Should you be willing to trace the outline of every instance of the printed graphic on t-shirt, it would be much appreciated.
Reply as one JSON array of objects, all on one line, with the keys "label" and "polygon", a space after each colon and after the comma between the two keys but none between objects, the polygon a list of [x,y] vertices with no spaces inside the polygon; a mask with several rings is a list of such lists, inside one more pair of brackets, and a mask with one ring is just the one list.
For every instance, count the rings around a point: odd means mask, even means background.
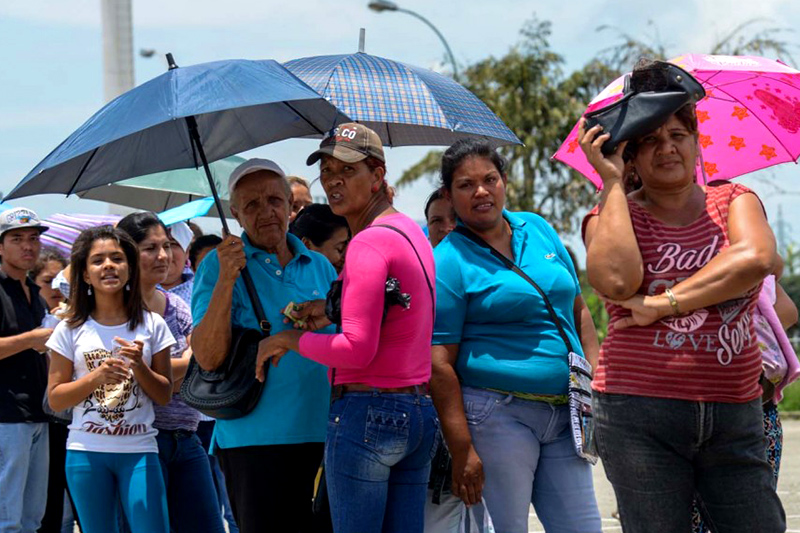
[{"label": "printed graphic on t-shirt", "polygon": [[[739,355],[755,341],[750,328],[751,314],[741,312],[750,302],[753,292],[756,288],[741,297],[721,303],[711,308],[701,308],[687,314],[662,318],[659,322],[671,330],[667,332],[658,329],[654,333],[653,346],[678,350],[702,351],[715,354],[718,363],[723,366],[729,365],[735,356]],[[684,280],[711,261],[720,250],[720,236],[716,235],[709,243],[696,248],[687,247],[677,243],[662,243],[656,250],[659,255],[656,259],[647,263],[645,267],[649,273],[668,276],[673,279],[658,278],[652,281],[648,287],[647,295],[656,295]],[[715,335],[701,329],[716,311],[721,324]],[[686,276],[669,276],[675,272],[686,272]]]},{"label": "printed graphic on t-shirt", "polygon": [[[125,419],[126,414],[138,409],[142,404],[140,400],[140,388],[131,375],[120,384],[107,384],[97,387],[84,403],[84,420],[81,425],[83,430],[92,433],[118,435],[132,435],[148,431],[145,424],[129,424]],[[110,351],[103,349],[98,349],[83,353],[89,373],[101,365],[104,360],[112,356]],[[90,419],[89,415],[95,411],[101,419],[109,423],[99,423]]]}]

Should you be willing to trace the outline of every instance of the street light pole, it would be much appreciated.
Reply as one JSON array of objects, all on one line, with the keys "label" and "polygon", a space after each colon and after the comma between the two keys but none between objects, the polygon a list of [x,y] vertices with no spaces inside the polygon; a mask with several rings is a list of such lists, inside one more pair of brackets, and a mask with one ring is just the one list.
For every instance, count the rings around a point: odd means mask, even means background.
[{"label": "street light pole", "polygon": [[424,23],[438,36],[445,48],[453,70],[453,78],[459,82],[459,77],[457,65],[453,54],[451,48],[442,34],[432,23],[421,15],[413,11],[399,7],[398,5],[392,2],[384,0],[376,0],[368,4],[369,9],[379,13],[386,11],[391,11],[405,13],[410,15],[418,19]]}]

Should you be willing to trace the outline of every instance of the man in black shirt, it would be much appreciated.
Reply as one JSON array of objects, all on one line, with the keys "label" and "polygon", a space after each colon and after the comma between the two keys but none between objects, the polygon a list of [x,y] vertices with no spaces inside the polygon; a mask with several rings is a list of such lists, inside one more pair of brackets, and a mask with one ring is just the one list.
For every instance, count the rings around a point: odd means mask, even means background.
[{"label": "man in black shirt", "polygon": [[48,420],[42,408],[46,388],[47,370],[45,343],[53,330],[40,327],[45,311],[45,305],[39,294],[39,289],[28,276],[28,271],[32,269],[40,253],[40,235],[45,229],[34,212],[24,208],[13,208],[0,213],[0,332],[0,532],[34,533],[39,527],[46,506],[48,466]]}]

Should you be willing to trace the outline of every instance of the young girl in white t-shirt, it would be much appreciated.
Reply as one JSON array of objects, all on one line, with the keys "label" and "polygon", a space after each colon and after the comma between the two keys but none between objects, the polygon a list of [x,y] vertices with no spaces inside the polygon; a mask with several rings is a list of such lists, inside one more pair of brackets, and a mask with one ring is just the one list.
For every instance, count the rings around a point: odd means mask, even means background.
[{"label": "young girl in white t-shirt", "polygon": [[84,230],[73,245],[71,281],[72,295],[66,319],[58,324],[46,345],[51,351],[48,391],[49,404],[56,412],[74,406],[67,446],[66,476],[84,533],[105,533],[115,529],[117,501],[121,500],[123,509],[133,533],[169,533],[166,493],[155,438],[153,401],[162,406],[171,400],[170,347],[175,341],[162,317],[145,309],[140,290],[137,246],[128,235],[107,225]]}]

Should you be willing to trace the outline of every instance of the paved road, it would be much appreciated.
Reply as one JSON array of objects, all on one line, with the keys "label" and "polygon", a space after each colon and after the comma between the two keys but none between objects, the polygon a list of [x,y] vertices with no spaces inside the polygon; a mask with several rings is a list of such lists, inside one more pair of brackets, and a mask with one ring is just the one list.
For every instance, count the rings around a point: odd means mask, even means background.
[{"label": "paved road", "polygon": [[[779,480],[778,491],[787,515],[787,533],[800,533],[800,419],[795,420],[783,419],[784,435],[784,450]],[[600,463],[594,469],[594,477],[595,489],[603,523],[603,531],[614,532],[621,532],[620,522],[611,516],[616,507],[612,486],[608,483]],[[544,533],[544,529],[531,507],[529,527],[529,533]]]}]

